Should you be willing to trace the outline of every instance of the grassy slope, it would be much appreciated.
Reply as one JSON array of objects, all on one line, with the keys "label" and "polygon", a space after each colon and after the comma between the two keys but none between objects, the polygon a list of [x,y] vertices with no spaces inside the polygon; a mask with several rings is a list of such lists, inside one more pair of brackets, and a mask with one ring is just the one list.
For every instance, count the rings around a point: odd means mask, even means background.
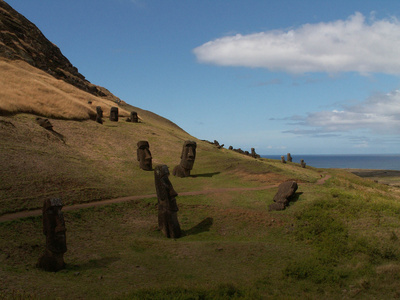
[{"label": "grassy slope", "polygon": [[[0,297],[21,298],[145,298],[225,298],[234,295],[253,299],[259,297],[284,298],[393,298],[399,295],[398,279],[400,267],[399,236],[400,193],[398,189],[378,184],[339,170],[302,169],[296,164],[284,164],[271,160],[256,160],[224,149],[220,150],[205,142],[198,141],[198,150],[192,178],[170,178],[178,192],[230,187],[258,187],[293,179],[299,182],[298,198],[283,212],[269,212],[267,208],[277,189],[240,192],[225,192],[195,196],[178,196],[178,216],[185,235],[177,240],[166,239],[156,230],[157,216],[154,198],[65,213],[68,248],[65,258],[68,268],[57,273],[47,273],[33,267],[44,248],[40,216],[0,224]],[[72,121],[52,119],[55,135],[35,124],[35,115],[23,114],[0,117],[0,193],[1,213],[40,208],[44,199],[51,197],[62,197],[66,205],[129,195],[155,194],[153,173],[140,170],[136,158],[136,141],[149,140],[154,164],[164,163],[172,167],[178,163],[183,141],[193,138],[172,123],[156,115],[124,104],[125,111],[136,110],[143,121],[138,124],[106,121],[103,125],[90,121]],[[315,184],[323,172],[329,172],[332,178],[322,185]],[[30,71],[24,80],[43,80]],[[71,88],[69,95],[73,97],[83,92]],[[58,89],[65,90],[71,87],[59,82]],[[10,95],[1,94],[1,101],[15,92],[9,90]]]}]

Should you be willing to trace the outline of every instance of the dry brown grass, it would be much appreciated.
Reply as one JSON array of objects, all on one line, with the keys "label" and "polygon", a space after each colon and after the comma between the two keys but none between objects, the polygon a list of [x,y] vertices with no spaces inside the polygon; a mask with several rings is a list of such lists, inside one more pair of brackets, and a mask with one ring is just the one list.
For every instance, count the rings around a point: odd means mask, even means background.
[{"label": "dry brown grass", "polygon": [[[56,79],[50,75],[22,61],[12,61],[0,58],[0,112],[13,114],[17,113],[26,112],[51,118],[72,119],[87,119],[96,115],[95,106],[102,106],[105,116],[109,115],[110,108],[116,104],[109,100],[94,96],[75,87],[61,80]],[[120,116],[128,116],[129,112],[124,109],[120,108],[119,111]],[[90,105],[88,101],[92,102]]]}]

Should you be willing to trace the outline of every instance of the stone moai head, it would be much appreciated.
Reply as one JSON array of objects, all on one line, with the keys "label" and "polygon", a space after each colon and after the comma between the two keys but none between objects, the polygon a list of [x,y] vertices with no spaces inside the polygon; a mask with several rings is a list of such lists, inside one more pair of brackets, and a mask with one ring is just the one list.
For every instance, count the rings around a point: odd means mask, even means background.
[{"label": "stone moai head", "polygon": [[167,165],[157,165],[154,170],[155,182],[155,186],[157,194],[158,202],[158,225],[159,229],[163,232],[166,237],[171,238],[179,238],[181,235],[181,231],[177,216],[178,207],[175,198],[178,194],[174,189],[169,179],[169,171]]},{"label": "stone moai head", "polygon": [[110,121],[113,121],[118,122],[118,107],[111,107],[110,112]]},{"label": "stone moai head", "polygon": [[187,140],[189,141],[185,141],[183,147],[181,155],[181,159],[180,166],[187,170],[192,170],[194,163],[196,155],[196,149],[197,145],[196,142]]},{"label": "stone moai head", "polygon": [[152,169],[152,158],[151,153],[149,149],[149,143],[146,141],[139,141],[137,144],[138,147],[137,152],[137,159],[140,163],[140,168],[144,170],[151,171]]},{"label": "stone moai head", "polygon": [[302,168],[306,168],[306,164],[302,158],[300,163]]},{"label": "stone moai head", "polygon": [[138,123],[138,117],[137,112],[132,111],[130,115],[130,118],[131,122]]},{"label": "stone moai head", "polygon": [[43,255],[39,259],[37,266],[48,271],[57,271],[64,268],[65,264],[63,258],[63,254],[67,251],[66,240],[66,229],[63,214],[61,210],[63,206],[61,199],[53,199],[44,201],[44,204],[42,212],[43,216],[43,232],[46,237],[46,249]]},{"label": "stone moai head", "polygon": [[96,118],[96,122],[101,123],[99,124],[103,124],[103,120],[102,119],[103,115],[103,111],[100,106],[97,106],[96,109],[96,114],[97,112]]},{"label": "stone moai head", "polygon": [[281,156],[281,161],[282,163],[286,163],[284,156]]},{"label": "stone moai head", "polygon": [[229,146],[228,150],[229,148],[229,150],[233,150],[233,146]]},{"label": "stone moai head", "polygon": [[102,118],[103,116],[103,111],[101,107],[102,106],[97,106],[96,108],[96,112],[99,117]]},{"label": "stone moai head", "polygon": [[287,153],[287,160],[288,162],[292,162],[292,158],[290,153]]}]

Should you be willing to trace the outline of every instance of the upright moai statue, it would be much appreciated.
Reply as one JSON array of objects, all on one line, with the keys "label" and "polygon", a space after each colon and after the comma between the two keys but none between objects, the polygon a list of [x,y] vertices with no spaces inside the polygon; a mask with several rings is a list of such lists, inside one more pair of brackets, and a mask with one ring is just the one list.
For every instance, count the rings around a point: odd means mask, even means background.
[{"label": "upright moai statue", "polygon": [[287,160],[288,162],[292,162],[292,158],[290,153],[287,153]]},{"label": "upright moai statue", "polygon": [[102,121],[103,115],[103,111],[101,107],[102,106],[97,106],[96,109],[96,114],[97,112],[96,118],[96,122],[101,123],[99,124],[103,124],[103,119]]},{"label": "upright moai statue", "polygon": [[151,153],[149,149],[149,143],[146,141],[139,141],[137,144],[138,147],[137,152],[137,159],[140,163],[140,168],[144,170],[151,171],[152,169],[152,158]]},{"label": "upright moai statue", "polygon": [[181,230],[177,215],[178,208],[175,197],[178,195],[174,189],[169,179],[169,171],[167,165],[157,165],[154,170],[155,180],[155,186],[157,194],[158,202],[158,225],[159,229],[163,232],[166,237],[171,238],[179,238],[181,235]]},{"label": "upright moai statue", "polygon": [[302,158],[300,163],[302,168],[306,168],[306,164]]},{"label": "upright moai statue", "polygon": [[110,121],[113,121],[118,122],[118,107],[111,107],[110,112]]},{"label": "upright moai statue", "polygon": [[176,166],[173,170],[173,175],[179,177],[186,177],[190,176],[190,171],[192,170],[194,163],[196,155],[196,149],[197,145],[196,142],[187,140],[189,141],[185,141],[183,147],[181,155],[181,159],[180,164]]},{"label": "upright moai statue", "polygon": [[55,272],[65,268],[65,264],[63,256],[67,250],[66,243],[66,229],[63,214],[61,211],[63,204],[61,199],[57,199],[45,200],[42,212],[43,216],[43,232],[46,237],[46,247],[45,251],[38,261],[37,267],[45,270]]},{"label": "upright moai statue", "polygon": [[229,150],[233,150],[233,146],[229,146],[228,150],[229,148]]},{"label": "upright moai statue", "polygon": [[136,123],[138,123],[139,119],[138,121],[138,117],[137,112],[132,111],[130,115],[130,118],[131,122]]},{"label": "upright moai statue", "polygon": [[284,156],[281,156],[281,161],[282,163],[286,163]]}]

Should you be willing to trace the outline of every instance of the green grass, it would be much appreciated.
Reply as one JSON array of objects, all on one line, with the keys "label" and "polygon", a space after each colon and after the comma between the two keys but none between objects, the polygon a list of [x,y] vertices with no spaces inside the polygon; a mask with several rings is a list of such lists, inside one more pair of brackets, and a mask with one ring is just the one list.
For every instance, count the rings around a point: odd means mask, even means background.
[{"label": "green grass", "polygon": [[[66,269],[54,274],[42,271],[34,267],[45,246],[41,217],[33,217],[0,224],[0,298],[19,299],[69,299],[73,298],[96,299],[282,299],[394,298],[400,295],[397,283],[400,275],[400,191],[340,170],[321,170],[309,167],[303,169],[298,164],[262,159],[253,159],[225,149],[220,150],[206,142],[198,141],[197,156],[191,178],[169,178],[178,194],[178,216],[184,235],[178,240],[167,239],[157,229],[157,199],[153,198],[65,212],[67,235]],[[102,126],[90,120],[84,122],[52,120],[56,131],[64,136],[65,142],[34,125],[34,116],[24,115],[3,118],[13,123],[16,129],[1,129],[0,148],[3,171],[0,175],[1,213],[41,208],[43,201],[50,197],[61,197],[66,205],[124,196],[155,194],[153,172],[140,171],[136,157],[136,141],[149,139],[154,165],[164,163],[172,169],[178,163],[183,141],[194,138],[162,119],[143,113],[147,118],[140,124],[107,122]],[[268,211],[278,184],[287,179],[295,180],[300,184],[295,199],[284,211]],[[213,193],[184,197],[183,192],[206,191],[213,189]],[[226,190],[226,188],[252,188],[270,186],[261,190]],[[332,177],[323,184],[316,184],[326,173]]]}]

